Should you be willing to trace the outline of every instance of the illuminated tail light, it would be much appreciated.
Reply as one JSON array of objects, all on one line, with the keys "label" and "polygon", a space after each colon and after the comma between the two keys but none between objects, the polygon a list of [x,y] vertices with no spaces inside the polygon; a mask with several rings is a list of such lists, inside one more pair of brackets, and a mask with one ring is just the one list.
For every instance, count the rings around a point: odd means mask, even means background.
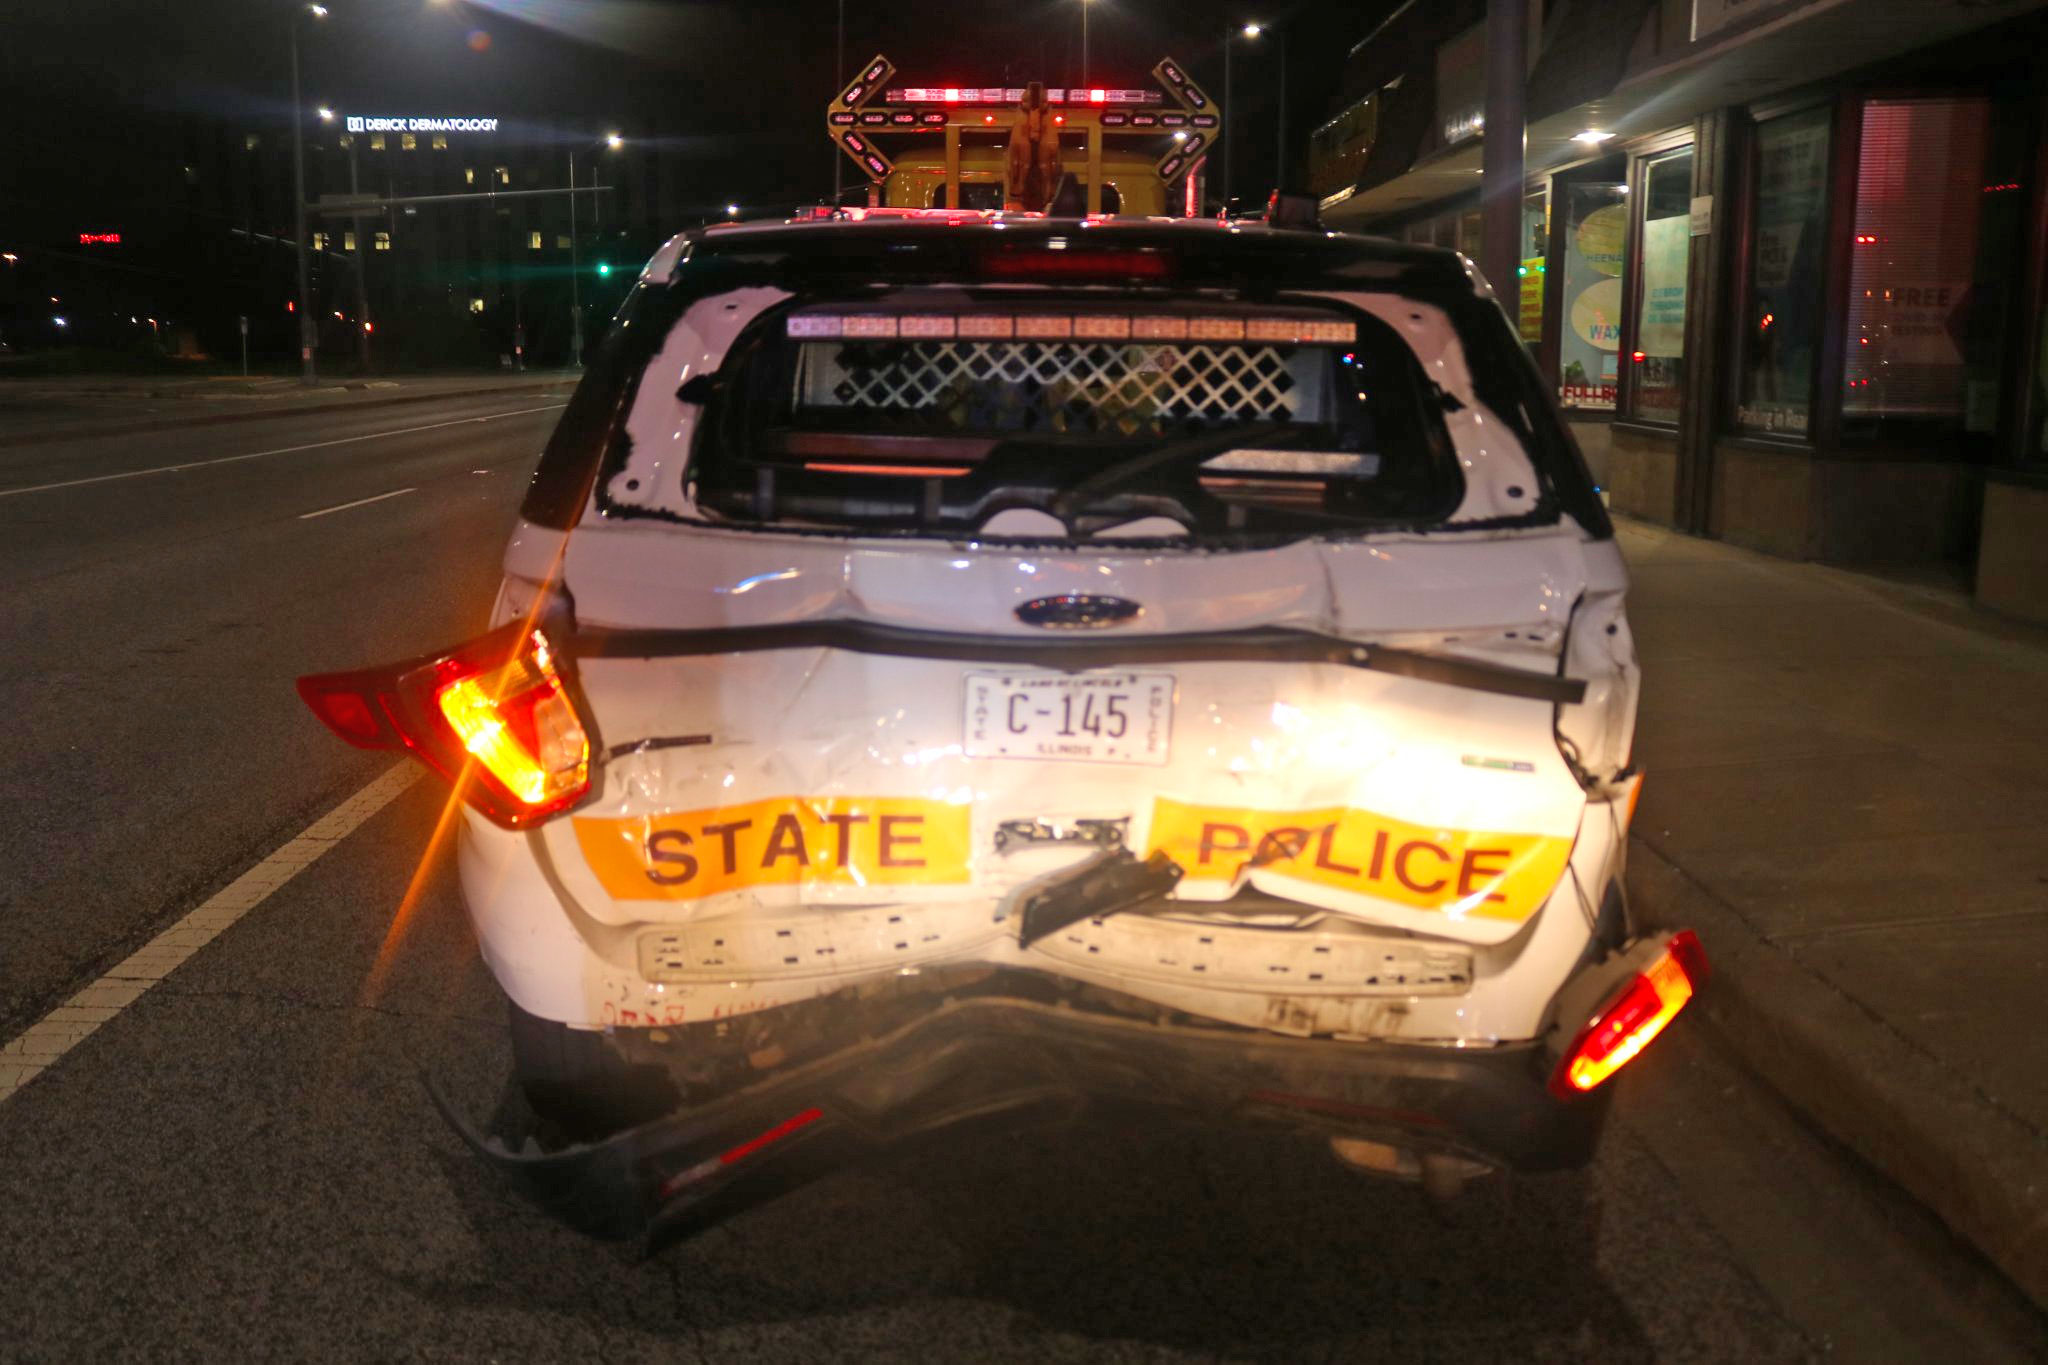
[{"label": "illuminated tail light", "polygon": [[1549,1083],[1552,1093],[1567,1099],[1593,1090],[1637,1056],[1667,1027],[1705,984],[1710,970],[1703,948],[1692,929],[1675,933],[1656,956],[1612,994],[1580,1031],[1564,1053]]},{"label": "illuminated tail light", "polygon": [[408,751],[457,787],[464,799],[498,824],[515,828],[530,825],[577,803],[590,788],[591,738],[563,662],[543,630],[518,622],[443,654],[385,668],[301,677],[297,685],[301,697],[328,728],[359,748]]},{"label": "illuminated tail light", "polygon": [[1059,279],[1094,278],[1120,281],[1162,279],[1173,274],[1171,260],[1161,254],[1144,251],[1087,251],[1040,249],[1021,249],[987,254],[983,259],[984,273],[997,278]]}]

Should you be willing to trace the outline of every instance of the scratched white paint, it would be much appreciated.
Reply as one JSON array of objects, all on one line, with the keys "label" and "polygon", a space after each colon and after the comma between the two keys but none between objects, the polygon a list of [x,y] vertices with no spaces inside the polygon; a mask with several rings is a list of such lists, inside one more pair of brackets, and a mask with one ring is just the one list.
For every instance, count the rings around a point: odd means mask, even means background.
[{"label": "scratched white paint", "polygon": [[358,791],[105,974],[0,1048],[0,1103],[4,1101],[151,988],[404,792],[422,772],[416,765],[405,763],[395,766]]}]

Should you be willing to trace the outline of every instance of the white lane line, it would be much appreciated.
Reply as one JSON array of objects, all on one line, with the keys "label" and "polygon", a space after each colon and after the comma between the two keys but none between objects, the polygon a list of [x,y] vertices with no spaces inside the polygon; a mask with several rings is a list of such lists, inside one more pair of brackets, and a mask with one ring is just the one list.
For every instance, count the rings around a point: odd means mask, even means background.
[{"label": "white lane line", "polygon": [[421,773],[409,762],[398,764],[341,803],[86,988],[0,1048],[0,1099],[1,1103],[139,997],[405,791]]},{"label": "white lane line", "polygon": [[377,439],[554,410],[566,407],[564,403],[485,415],[243,454],[28,486],[0,489],[0,498],[89,485],[151,475],[179,472]]},{"label": "white lane line", "polygon": [[298,519],[311,519],[385,500],[416,491],[416,487],[408,487],[390,491],[369,497],[313,511],[299,515]]}]

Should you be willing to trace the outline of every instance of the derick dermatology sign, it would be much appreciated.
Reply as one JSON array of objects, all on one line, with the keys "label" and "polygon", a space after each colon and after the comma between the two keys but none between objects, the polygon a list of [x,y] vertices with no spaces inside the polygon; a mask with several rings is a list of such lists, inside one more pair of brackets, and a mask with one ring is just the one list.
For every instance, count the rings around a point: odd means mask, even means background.
[{"label": "derick dermatology sign", "polygon": [[460,117],[379,117],[347,116],[345,122],[346,130],[352,132],[495,132],[500,121],[496,118]]}]

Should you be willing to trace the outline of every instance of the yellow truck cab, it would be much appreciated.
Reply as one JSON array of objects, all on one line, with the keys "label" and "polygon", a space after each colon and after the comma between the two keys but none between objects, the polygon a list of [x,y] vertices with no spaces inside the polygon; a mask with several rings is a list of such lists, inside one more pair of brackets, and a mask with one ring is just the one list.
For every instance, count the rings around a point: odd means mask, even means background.
[{"label": "yellow truck cab", "polygon": [[[1153,70],[1157,88],[919,87],[895,84],[896,67],[879,53],[836,98],[827,111],[827,135],[868,177],[871,208],[1044,211],[1058,215],[1196,216],[1200,213],[1203,165],[1221,130],[1222,110],[1174,58],[1163,59]],[[1039,180],[1026,190],[1013,169],[1021,164],[1015,142],[1033,132],[1044,134],[1055,146],[1039,150],[1040,161],[1054,172],[1042,203]],[[1034,121],[1029,105],[1043,111]]]}]

